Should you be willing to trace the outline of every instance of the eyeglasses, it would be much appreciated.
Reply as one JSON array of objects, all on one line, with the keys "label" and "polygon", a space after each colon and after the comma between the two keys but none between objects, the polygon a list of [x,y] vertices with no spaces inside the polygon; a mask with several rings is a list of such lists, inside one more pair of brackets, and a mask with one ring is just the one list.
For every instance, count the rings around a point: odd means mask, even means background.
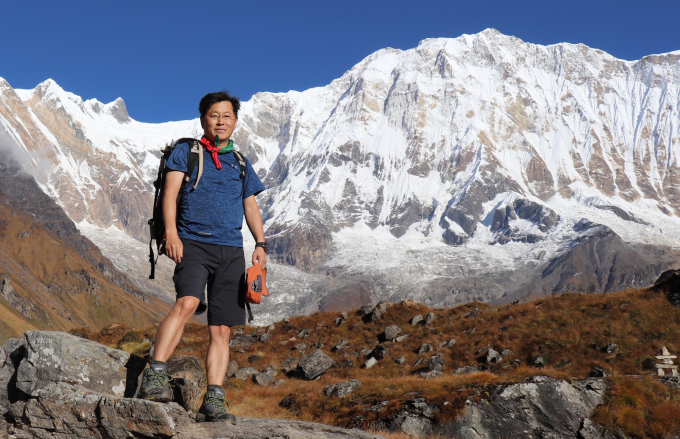
[{"label": "eyeglasses", "polygon": [[226,122],[228,122],[236,119],[237,118],[233,115],[228,114],[222,115],[216,114],[212,114],[207,117],[211,120],[211,121],[216,122],[223,120]]}]

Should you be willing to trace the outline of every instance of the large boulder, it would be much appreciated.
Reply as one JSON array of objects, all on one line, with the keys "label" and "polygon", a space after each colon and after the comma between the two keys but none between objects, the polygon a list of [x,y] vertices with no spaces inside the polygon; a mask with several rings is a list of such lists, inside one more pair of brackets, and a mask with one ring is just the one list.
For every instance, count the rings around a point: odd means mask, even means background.
[{"label": "large boulder", "polygon": [[300,373],[305,379],[311,380],[318,377],[324,373],[334,364],[334,360],[329,356],[319,349],[317,349],[309,355],[301,359],[298,366]]},{"label": "large boulder", "polygon": [[30,396],[37,396],[39,390],[51,385],[61,382],[78,385],[95,392],[119,396],[131,397],[135,395],[140,375],[145,365],[145,361],[134,355],[65,333],[53,331],[27,331],[24,335],[24,341],[26,356],[18,367],[16,387]]},{"label": "large boulder", "polygon": [[174,436],[184,427],[190,425],[191,419],[187,412],[175,403],[165,404],[138,399],[126,398],[96,393],[81,386],[60,382],[44,386],[35,392],[38,397],[13,403],[9,412],[14,424],[15,435],[18,431],[24,434],[16,436],[24,438],[122,439],[132,437],[168,438]]},{"label": "large boulder", "polygon": [[9,411],[10,403],[20,399],[25,398],[25,394],[16,388],[16,371],[21,361],[25,356],[25,349],[23,339],[10,338],[0,349],[0,417]]},{"label": "large boulder", "polygon": [[588,379],[581,381],[576,381],[571,384],[565,381],[546,377],[534,377],[527,382],[501,386],[494,390],[490,396],[490,400],[483,400],[479,402],[470,401],[462,416],[451,424],[442,426],[440,433],[463,439],[489,439],[501,437],[525,438],[534,437],[569,438],[576,437],[584,426],[584,420],[588,418],[599,404],[603,404],[607,385],[605,381],[600,379]]},{"label": "large boulder", "polygon": [[202,402],[201,394],[206,385],[205,370],[199,358],[194,356],[189,356],[182,355],[171,357],[167,362],[167,373],[173,377],[174,387],[174,400],[187,410],[194,411],[198,411]]}]

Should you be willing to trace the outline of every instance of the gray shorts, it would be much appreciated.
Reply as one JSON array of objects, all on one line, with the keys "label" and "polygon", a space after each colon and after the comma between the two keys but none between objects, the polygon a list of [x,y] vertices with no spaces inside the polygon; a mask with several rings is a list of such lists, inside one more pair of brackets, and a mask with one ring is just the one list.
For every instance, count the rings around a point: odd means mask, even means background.
[{"label": "gray shorts", "polygon": [[243,248],[210,244],[182,238],[183,247],[183,256],[181,262],[176,265],[173,278],[175,286],[177,299],[188,296],[196,297],[205,303],[205,292],[207,284],[208,319],[208,325],[222,325],[226,326],[245,325],[246,321],[245,306],[245,261]]}]

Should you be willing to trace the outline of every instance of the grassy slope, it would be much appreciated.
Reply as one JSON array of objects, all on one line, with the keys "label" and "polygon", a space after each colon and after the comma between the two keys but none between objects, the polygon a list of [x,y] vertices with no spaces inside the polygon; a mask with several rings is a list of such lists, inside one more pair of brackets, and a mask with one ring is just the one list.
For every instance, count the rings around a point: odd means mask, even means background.
[{"label": "grassy slope", "polygon": [[31,303],[39,310],[32,313],[32,319],[28,319],[14,309],[6,299],[0,297],[0,342],[4,342],[7,338],[19,336],[28,329],[68,330],[75,327],[86,326],[96,330],[115,322],[122,322],[131,327],[142,327],[150,325],[162,319],[170,307],[157,299],[151,298],[151,303],[147,304],[129,294],[106,277],[80,256],[78,251],[35,222],[32,216],[0,204],[0,275],[8,279],[16,294],[27,303]]},{"label": "grassy slope", "polygon": [[[674,354],[680,352],[680,310],[670,305],[663,293],[646,290],[632,290],[606,295],[567,294],[519,305],[492,307],[477,302],[450,309],[432,310],[422,305],[409,303],[394,304],[378,323],[362,323],[351,329],[362,318],[352,311],[349,320],[337,328],[334,324],[337,313],[320,313],[290,319],[289,324],[277,323],[270,342],[257,342],[243,353],[232,351],[232,357],[241,367],[252,366],[261,371],[271,363],[278,364],[290,356],[301,356],[294,346],[298,342],[323,344],[322,349],[337,362],[353,360],[355,367],[331,369],[318,380],[309,382],[293,378],[277,389],[232,379],[225,382],[229,398],[235,403],[234,412],[237,416],[261,416],[315,421],[335,425],[373,429],[376,420],[398,410],[400,401],[406,401],[408,392],[418,392],[441,408],[437,419],[444,421],[454,419],[463,408],[466,397],[479,398],[495,384],[519,381],[528,376],[545,375],[566,379],[588,377],[594,365],[607,370],[613,375],[613,386],[608,404],[597,411],[593,419],[614,428],[621,428],[634,437],[661,437],[680,428],[676,421],[659,421],[666,414],[680,413],[679,395],[655,381],[654,357],[664,345]],[[371,348],[377,343],[379,335],[388,324],[396,324],[412,336],[400,343],[384,343],[391,354],[371,369],[360,368],[366,359],[356,354],[362,347]],[[93,339],[143,355],[150,345],[137,343],[143,338],[155,339],[155,326],[138,331],[122,329],[89,335]],[[431,344],[435,349],[424,358],[440,352],[446,362],[443,377],[425,380],[417,376],[425,368],[412,366],[421,356],[416,353],[422,344]],[[208,342],[207,327],[200,325],[188,325],[176,354],[205,356]],[[364,385],[346,398],[326,398],[322,393],[324,386],[354,378],[361,380]],[[488,345],[496,350],[510,349],[515,352],[498,363],[486,364],[484,355],[478,353],[481,348]],[[411,326],[408,321],[416,314],[424,315],[433,310],[436,316],[432,324]],[[468,375],[454,375],[455,368],[476,364],[484,372]],[[386,400],[392,401],[381,413],[366,412],[365,409]],[[291,393],[297,401],[288,409],[280,408],[278,402]],[[330,350],[345,337],[351,346],[340,354]],[[532,365],[532,359],[541,355],[547,367],[539,369]],[[455,345],[437,350],[438,343],[456,339]],[[309,329],[310,335],[302,341],[296,337],[301,329]],[[608,354],[603,348],[609,344],[618,344],[618,350]],[[264,332],[265,328],[244,327],[244,333]],[[647,375],[645,380],[627,378],[623,375]],[[404,365],[397,364],[394,360],[401,356],[407,357]],[[357,425],[351,420],[356,416],[366,417]],[[254,354],[262,359],[248,361]]]}]

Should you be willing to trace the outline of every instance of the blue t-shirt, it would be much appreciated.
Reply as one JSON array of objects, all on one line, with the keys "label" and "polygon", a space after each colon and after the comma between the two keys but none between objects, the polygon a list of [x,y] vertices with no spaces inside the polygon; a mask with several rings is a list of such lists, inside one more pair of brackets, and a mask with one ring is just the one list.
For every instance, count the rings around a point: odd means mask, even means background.
[{"label": "blue t-shirt", "polygon": [[[246,174],[242,182],[240,178],[240,167],[232,152],[217,155],[223,169],[217,170],[210,153],[203,150],[203,173],[196,189],[192,189],[198,173],[198,164],[193,171],[190,180],[184,184],[181,194],[181,199],[177,214],[178,237],[211,244],[243,247],[242,226],[244,214],[243,200],[266,189],[246,158]],[[168,169],[186,173],[190,146],[187,142],[176,146],[165,165]]]}]

